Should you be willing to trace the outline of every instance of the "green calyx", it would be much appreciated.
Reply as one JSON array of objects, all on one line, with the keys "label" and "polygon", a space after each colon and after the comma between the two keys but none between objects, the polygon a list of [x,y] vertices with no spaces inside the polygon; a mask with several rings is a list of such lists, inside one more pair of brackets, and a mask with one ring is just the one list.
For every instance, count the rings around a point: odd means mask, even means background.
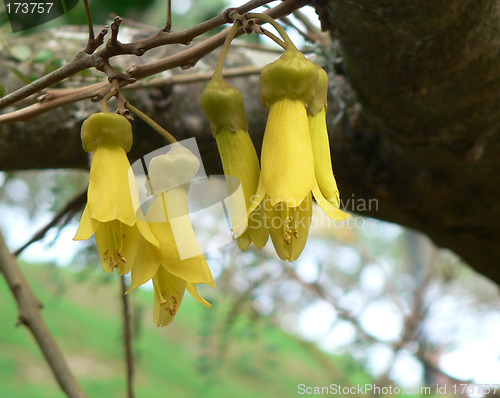
[{"label": "green calyx", "polygon": [[308,114],[314,116],[317,114],[327,106],[327,96],[329,80],[328,74],[325,70],[318,66],[317,68],[318,78],[315,91],[315,96],[313,100],[310,104],[307,110]]},{"label": "green calyx", "polygon": [[294,49],[291,49],[284,52],[282,56],[274,62],[268,65],[262,70],[260,82],[261,90],[261,99],[264,106],[268,107],[275,102],[285,98],[302,101],[307,108],[315,96],[315,89],[318,78],[317,65],[310,61],[299,51]]},{"label": "green calyx", "polygon": [[108,146],[121,146],[127,153],[131,149],[133,138],[132,127],[129,121],[123,116],[115,113],[105,112],[101,112],[92,115],[83,122],[81,130],[81,136],[83,147],[86,152],[93,152],[97,147]]},{"label": "green calyx", "polygon": [[224,129],[234,132],[241,130],[248,131],[248,121],[241,92],[235,87],[221,79],[212,79],[208,84],[201,96],[200,102],[203,109],[209,119],[212,131],[215,137],[217,132]]}]

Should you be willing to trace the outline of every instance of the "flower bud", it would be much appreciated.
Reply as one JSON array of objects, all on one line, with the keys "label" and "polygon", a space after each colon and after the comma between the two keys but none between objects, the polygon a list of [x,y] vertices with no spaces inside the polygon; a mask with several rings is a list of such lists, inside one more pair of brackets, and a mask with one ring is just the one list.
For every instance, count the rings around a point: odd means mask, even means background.
[{"label": "flower bud", "polygon": [[238,89],[221,79],[212,79],[202,93],[200,101],[202,107],[209,119],[213,135],[215,136],[220,130],[228,130],[234,132],[241,130],[248,131],[248,121],[244,106],[243,97]]},{"label": "flower bud", "polygon": [[177,143],[171,145],[170,151],[165,154],[157,156],[151,159],[149,166],[149,177],[153,192],[156,194],[186,184],[190,183],[193,178],[196,174],[200,166],[200,160],[190,150]]},{"label": "flower bud", "polygon": [[314,116],[327,107],[327,95],[328,91],[329,79],[327,72],[322,68],[318,66],[317,68],[318,78],[315,91],[315,95],[313,100],[309,106],[307,110],[309,115]]},{"label": "flower bud", "polygon": [[307,107],[313,99],[315,95],[315,89],[318,78],[317,65],[305,58],[303,54],[296,50],[286,50],[279,59],[268,65],[262,70],[260,82],[261,90],[261,99],[264,106],[268,107],[276,101],[283,99],[299,100]]},{"label": "flower bud", "polygon": [[129,121],[123,116],[115,113],[105,112],[101,112],[92,115],[83,122],[81,132],[81,136],[83,147],[86,152],[93,152],[97,147],[104,146],[117,146],[122,147],[127,153],[131,149],[133,138],[132,131],[132,127]]}]

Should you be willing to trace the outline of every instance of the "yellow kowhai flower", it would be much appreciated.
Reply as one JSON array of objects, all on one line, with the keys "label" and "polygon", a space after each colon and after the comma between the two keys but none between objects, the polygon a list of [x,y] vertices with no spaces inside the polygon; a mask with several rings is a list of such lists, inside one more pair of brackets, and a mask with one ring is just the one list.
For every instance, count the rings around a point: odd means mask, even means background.
[{"label": "yellow kowhai flower", "polygon": [[340,194],[334,177],[331,160],[330,146],[326,121],[327,99],[328,84],[329,80],[328,75],[324,69],[318,67],[318,79],[315,98],[307,109],[310,133],[314,159],[314,169],[318,186],[326,200],[336,207],[340,207]]},{"label": "yellow kowhai flower", "polygon": [[161,266],[152,278],[154,289],[154,298],[153,317],[155,324],[159,327],[166,326],[172,322],[178,310],[183,298],[186,289],[199,301],[204,305],[211,308],[211,304],[202,298],[197,291],[194,283],[187,282],[183,279],[176,276],[168,271],[165,267]]},{"label": "yellow kowhai flower", "polygon": [[102,266],[105,271],[110,272],[117,268],[123,276],[131,270],[136,249],[140,229],[143,236],[152,244],[157,246],[158,242],[144,223],[136,223],[137,220],[132,202],[132,195],[139,195],[134,191],[135,183],[126,154],[130,150],[132,143],[132,127],[126,118],[118,114],[105,112],[91,115],[82,125],[81,136],[84,150],[92,153],[91,168],[89,177],[88,198],[80,223],[75,240],[86,240],[95,234],[99,254]]},{"label": "yellow kowhai flower", "polygon": [[154,300],[154,321],[157,326],[166,326],[173,320],[183,299],[185,288],[205,306],[212,306],[197,293],[195,283],[206,283],[215,288],[215,283],[205,258],[197,242],[189,217],[187,194],[189,183],[198,170],[200,163],[197,157],[179,144],[173,144],[167,154],[154,157],[150,162],[149,171],[149,181],[154,197],[145,217],[152,233],[160,244],[156,246],[148,239],[139,239],[139,246],[132,271],[132,290],[146,282],[152,278],[155,291]]},{"label": "yellow kowhai flower", "polygon": [[233,192],[241,182],[245,203],[245,209],[238,207],[235,200],[231,200],[231,215],[233,230],[238,237],[238,245],[242,250],[246,250],[252,241],[259,248],[264,247],[268,240],[269,234],[265,226],[265,212],[263,206],[259,205],[248,218],[247,212],[251,205],[251,198],[257,190],[260,170],[258,157],[248,131],[248,121],[244,106],[242,95],[239,90],[216,75],[209,83],[203,92],[200,101],[203,109],[209,118],[212,131],[217,143],[225,175],[235,177],[239,183],[234,184],[234,180],[228,179],[229,192]]},{"label": "yellow kowhai flower", "polygon": [[[298,258],[306,243],[312,215],[312,202],[311,193],[327,215],[336,220],[342,220],[350,217],[325,198],[319,186],[318,175],[322,185],[326,186],[321,168],[324,167],[324,155],[321,151],[313,150],[309,119],[307,113],[307,108],[318,95],[316,91],[319,77],[318,66],[308,60],[297,49],[287,49],[278,60],[266,66],[261,73],[261,96],[263,105],[270,107],[261,153],[261,172],[258,186],[251,210],[261,203],[265,196],[269,199],[268,210],[270,233],[278,255],[281,259],[292,261]],[[321,159],[315,160],[315,152],[321,155]]]}]

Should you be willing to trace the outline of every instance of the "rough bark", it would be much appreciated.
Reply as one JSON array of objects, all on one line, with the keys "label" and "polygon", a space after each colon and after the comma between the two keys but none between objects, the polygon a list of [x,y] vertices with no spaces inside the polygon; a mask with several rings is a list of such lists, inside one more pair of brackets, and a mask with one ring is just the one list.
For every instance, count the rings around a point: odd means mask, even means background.
[{"label": "rough bark", "polygon": [[498,66],[500,45],[499,8],[500,2],[491,0],[468,2],[457,1],[371,0],[333,0],[319,4],[325,26],[337,29],[346,72],[363,108],[354,123],[345,123],[336,136],[337,147],[334,154],[343,194],[379,198],[379,210],[369,215],[421,230],[429,235],[438,245],[450,248],[477,270],[500,283],[500,202],[499,163],[500,130],[500,70]]},{"label": "rough bark", "polygon": [[[474,2],[421,0],[323,0],[314,2],[324,24],[340,43],[342,62],[337,61],[335,47],[325,50],[326,67],[337,71],[335,92],[332,91],[332,104],[345,103],[345,107],[330,106],[330,122],[341,108],[341,120],[331,127],[332,157],[343,199],[351,199],[348,210],[418,229],[428,234],[438,245],[452,249],[479,272],[500,283],[500,223],[499,146],[500,112],[497,107],[500,90],[500,70],[497,66],[500,47],[499,0],[479,0]],[[0,169],[68,167],[86,167],[87,161],[79,142],[79,127],[89,110],[88,101],[57,110],[29,122],[0,127],[0,147],[4,148],[0,161]],[[135,92],[133,96],[142,107],[179,137],[197,136],[207,172],[219,173],[221,169],[216,150],[207,122],[198,104],[198,98],[202,85],[198,83],[170,88]],[[267,112],[258,104],[258,86],[255,78],[232,80],[243,89],[255,144],[260,142]],[[164,143],[136,121],[134,150],[131,155],[132,160]],[[360,203],[359,199],[378,199],[378,207],[370,210],[352,204]],[[209,57],[196,67],[206,71],[215,59]],[[245,64],[251,56],[236,58],[236,63]]]}]

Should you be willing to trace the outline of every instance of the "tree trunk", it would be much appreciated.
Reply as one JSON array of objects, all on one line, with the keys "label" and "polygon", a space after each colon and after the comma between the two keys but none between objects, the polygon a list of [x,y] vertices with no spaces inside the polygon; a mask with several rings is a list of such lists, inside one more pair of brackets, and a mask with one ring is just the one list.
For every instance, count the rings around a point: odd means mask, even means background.
[{"label": "tree trunk", "polygon": [[452,249],[479,272],[500,283],[500,180],[499,134],[500,122],[500,70],[498,66],[500,46],[500,1],[480,0],[474,2],[422,0],[330,0],[317,3],[324,26],[334,32],[341,45],[344,69],[362,107],[360,112],[353,111],[335,131],[333,145],[334,163],[343,197],[378,198],[379,210],[363,212],[368,215],[418,229],[429,235],[438,245]]}]

